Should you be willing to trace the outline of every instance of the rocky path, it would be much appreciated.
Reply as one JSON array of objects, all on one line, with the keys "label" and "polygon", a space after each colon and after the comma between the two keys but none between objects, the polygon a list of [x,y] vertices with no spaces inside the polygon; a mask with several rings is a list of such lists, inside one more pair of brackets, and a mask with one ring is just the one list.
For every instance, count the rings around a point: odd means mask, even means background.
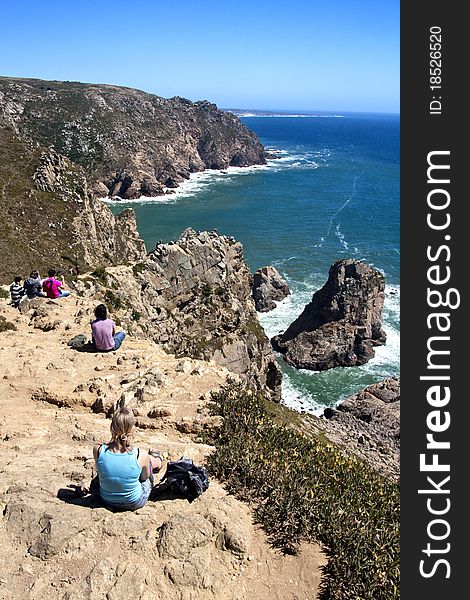
[{"label": "rocky path", "polygon": [[290,599],[316,599],[324,557],[317,546],[305,545],[297,557],[280,555],[269,547],[265,535],[253,524],[251,509],[228,494],[220,484],[212,479],[208,490],[192,503],[179,499],[155,499],[134,513],[114,513],[74,493],[79,487],[88,486],[94,474],[91,446],[108,439],[109,421],[105,414],[120,397],[132,406],[137,416],[134,444],[145,448],[156,447],[164,451],[170,460],[189,455],[199,465],[212,448],[200,442],[198,434],[214,420],[205,408],[210,391],[223,384],[229,372],[213,363],[172,357],[151,342],[128,337],[118,353],[98,354],[74,351],[66,342],[78,333],[89,333],[93,303],[72,296],[59,302],[41,301],[22,315],[0,299],[0,313],[18,329],[0,333],[0,511],[0,599],[68,600],[97,599],[121,600]]}]

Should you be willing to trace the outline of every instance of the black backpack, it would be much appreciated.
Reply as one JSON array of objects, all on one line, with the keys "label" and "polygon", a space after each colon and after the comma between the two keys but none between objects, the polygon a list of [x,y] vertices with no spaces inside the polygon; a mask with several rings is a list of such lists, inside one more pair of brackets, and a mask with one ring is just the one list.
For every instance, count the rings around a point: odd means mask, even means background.
[{"label": "black backpack", "polygon": [[208,474],[205,468],[194,464],[192,460],[184,456],[176,461],[169,461],[165,475],[162,482],[164,490],[169,490],[174,493],[187,499],[191,502],[208,488],[209,484]]}]

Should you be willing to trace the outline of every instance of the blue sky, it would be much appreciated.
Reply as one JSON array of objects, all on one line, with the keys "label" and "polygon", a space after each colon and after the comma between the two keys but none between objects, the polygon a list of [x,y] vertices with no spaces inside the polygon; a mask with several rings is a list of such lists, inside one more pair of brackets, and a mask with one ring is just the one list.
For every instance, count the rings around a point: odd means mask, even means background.
[{"label": "blue sky", "polygon": [[194,100],[207,99],[221,107],[269,109],[379,112],[399,112],[399,0],[269,0],[239,1],[235,3],[207,0],[45,0],[18,0],[0,3],[0,75],[115,84],[134,87],[166,97],[178,95]]}]

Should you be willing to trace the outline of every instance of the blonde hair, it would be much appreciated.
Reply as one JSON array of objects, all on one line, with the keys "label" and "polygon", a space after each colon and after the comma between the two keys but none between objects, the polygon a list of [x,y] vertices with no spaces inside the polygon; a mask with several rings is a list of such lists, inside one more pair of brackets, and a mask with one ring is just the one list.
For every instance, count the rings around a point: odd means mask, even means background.
[{"label": "blonde hair", "polygon": [[128,438],[134,426],[135,421],[132,410],[126,407],[123,407],[116,410],[113,415],[110,428],[111,430],[112,442],[116,443],[118,447],[122,450],[129,448],[130,444]]}]

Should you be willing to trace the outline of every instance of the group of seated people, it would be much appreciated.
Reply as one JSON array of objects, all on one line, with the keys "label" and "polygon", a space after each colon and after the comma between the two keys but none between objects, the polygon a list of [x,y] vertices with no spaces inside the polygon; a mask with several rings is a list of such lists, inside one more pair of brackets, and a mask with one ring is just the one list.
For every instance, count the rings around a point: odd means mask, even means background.
[{"label": "group of seated people", "polygon": [[[50,299],[56,299],[69,296],[72,293],[63,289],[64,284],[63,280],[56,279],[56,270],[50,268],[47,278],[41,280],[38,271],[32,271],[28,279],[26,279],[22,285],[22,278],[18,275],[14,280],[10,287],[11,303],[13,307],[19,307],[20,303],[26,298],[31,299],[38,297],[46,297]],[[95,309],[95,320],[91,323],[92,333],[92,341],[95,347],[98,351],[105,352],[116,350],[120,347],[126,335],[124,331],[120,331],[116,332],[116,324],[113,320],[109,318],[106,305],[100,303]]]},{"label": "group of seated people", "polygon": [[[154,474],[161,470],[164,458],[160,452],[153,450],[146,451],[132,446],[130,439],[134,424],[133,411],[126,407],[116,410],[111,423],[111,438],[109,442],[94,447],[93,452],[99,477],[99,487],[101,500],[112,508],[120,510],[135,510],[141,507],[147,502],[154,483]],[[69,296],[71,292],[63,290],[64,282],[56,279],[56,271],[50,268],[47,279],[41,280],[38,271],[33,271],[22,286],[22,277],[15,277],[14,283],[10,286],[11,304],[17,308],[24,298],[46,297],[53,299]],[[93,343],[97,351],[106,352],[118,350],[127,334],[123,331],[116,332],[116,323],[109,317],[106,305],[100,303],[95,309],[95,318],[91,324]]]},{"label": "group of seated people", "polygon": [[16,276],[10,287],[11,303],[14,307],[19,307],[20,302],[26,298],[31,299],[38,297],[47,297],[51,299],[57,299],[71,295],[69,291],[64,290],[64,281],[56,278],[57,274],[55,269],[49,269],[47,278],[42,280],[37,270],[31,272],[29,278],[26,279],[23,284],[21,276]]}]

